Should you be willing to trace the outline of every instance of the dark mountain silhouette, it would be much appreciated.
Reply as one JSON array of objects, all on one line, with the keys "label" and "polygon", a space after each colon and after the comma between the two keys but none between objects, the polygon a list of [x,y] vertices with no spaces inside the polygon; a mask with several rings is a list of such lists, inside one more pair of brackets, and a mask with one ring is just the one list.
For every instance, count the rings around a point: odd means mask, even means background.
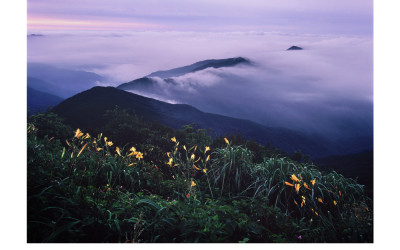
[{"label": "dark mountain silhouette", "polygon": [[268,127],[246,120],[208,113],[203,112],[189,105],[165,103],[154,99],[148,98],[111,87],[95,87],[91,89],[78,94],[66,100],[54,107],[52,111],[64,118],[66,123],[75,128],[90,128],[99,127],[107,123],[107,119],[103,116],[106,111],[118,106],[143,119],[155,121],[172,128],[180,128],[184,125],[195,123],[198,127],[211,130],[211,136],[230,134],[240,134],[246,139],[252,139],[262,144],[270,143],[269,144],[290,153],[300,149],[305,154],[310,154],[312,157],[325,156],[337,153],[332,146],[327,141],[322,138],[316,137],[311,137],[301,133],[284,128],[272,127]]},{"label": "dark mountain silhouette", "polygon": [[303,50],[303,48],[296,46],[291,46],[291,47],[286,50]]},{"label": "dark mountain silhouette", "polygon": [[240,64],[247,65],[251,64],[251,61],[242,57],[235,57],[237,58],[219,59],[213,59],[201,61],[187,66],[176,68],[170,70],[162,71],[157,71],[150,74],[142,78],[137,79],[130,82],[121,84],[116,88],[124,90],[149,90],[153,87],[156,82],[150,77],[159,77],[164,79],[168,82],[173,83],[173,80],[168,78],[175,77],[202,70],[209,68],[213,68],[232,67]]},{"label": "dark mountain silhouette", "polygon": [[63,101],[64,99],[62,98],[45,92],[39,91],[28,86],[27,91],[27,107],[28,115],[30,115],[38,113],[38,112],[45,111],[55,106]]}]

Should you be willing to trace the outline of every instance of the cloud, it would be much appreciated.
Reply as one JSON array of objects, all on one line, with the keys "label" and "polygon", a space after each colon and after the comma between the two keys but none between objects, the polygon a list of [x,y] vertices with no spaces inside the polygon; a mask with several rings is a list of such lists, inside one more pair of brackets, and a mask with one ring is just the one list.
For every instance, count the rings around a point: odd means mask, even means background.
[{"label": "cloud", "polygon": [[[28,40],[28,61],[47,63],[62,67],[87,70],[106,77],[110,85],[115,86],[142,77],[159,70],[166,70],[191,64],[198,61],[209,59],[218,59],[242,56],[254,61],[254,66],[245,66],[228,68],[208,69],[173,78],[174,85],[159,78],[154,78],[159,86],[151,93],[137,93],[172,103],[184,103],[191,104],[204,111],[249,119],[271,126],[284,126],[310,132],[329,133],[336,136],[345,136],[370,133],[372,129],[373,72],[372,55],[373,42],[371,36],[294,35],[282,33],[254,32],[226,32],[222,33],[204,32],[140,32],[106,33],[93,32],[71,34],[47,33],[43,36]],[[302,51],[285,51],[292,45],[303,47]],[[362,128],[358,131],[345,127]]]}]

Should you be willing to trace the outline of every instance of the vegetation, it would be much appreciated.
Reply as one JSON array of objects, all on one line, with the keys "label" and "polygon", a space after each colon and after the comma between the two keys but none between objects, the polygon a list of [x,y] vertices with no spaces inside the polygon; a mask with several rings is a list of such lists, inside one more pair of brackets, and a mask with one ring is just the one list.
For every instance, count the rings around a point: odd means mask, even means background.
[{"label": "vegetation", "polygon": [[39,114],[28,119],[27,133],[28,169],[28,242],[236,242],[248,243],[261,242],[372,242],[372,201],[365,193],[362,185],[333,171],[326,173],[321,171],[309,161],[297,162],[278,150],[245,141],[239,137],[229,136],[212,139],[205,131],[189,125],[180,130],[175,130],[131,116],[123,110],[115,109],[107,112],[105,119],[109,121],[103,127],[89,131],[73,130],[54,114]]}]

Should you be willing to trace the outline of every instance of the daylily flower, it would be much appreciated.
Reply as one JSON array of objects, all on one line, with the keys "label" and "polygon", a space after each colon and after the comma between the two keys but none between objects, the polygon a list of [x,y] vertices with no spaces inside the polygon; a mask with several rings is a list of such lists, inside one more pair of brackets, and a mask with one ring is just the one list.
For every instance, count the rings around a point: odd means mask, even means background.
[{"label": "daylily flower", "polygon": [[299,193],[300,185],[301,184],[295,184],[294,186],[296,190],[297,193]]},{"label": "daylily flower", "polygon": [[194,165],[193,166],[194,168],[199,171],[200,169]]},{"label": "daylily flower", "polygon": [[318,213],[313,210],[315,209],[310,209],[315,213],[318,217]]},{"label": "daylily flower", "polygon": [[96,148],[96,151],[100,151],[104,149],[102,148]]},{"label": "daylily flower", "polygon": [[336,207],[337,203],[337,202],[334,200],[333,202]]},{"label": "daylily flower", "polygon": [[169,158],[169,162],[167,164],[171,167],[172,167],[173,159],[174,158]]},{"label": "daylily flower", "polygon": [[107,142],[108,147],[109,146],[112,146],[114,144],[112,143],[114,142],[111,141]]},{"label": "daylily flower", "polygon": [[143,159],[143,154],[140,152],[138,152],[136,156],[136,158],[140,160],[141,159]]},{"label": "daylily flower", "polygon": [[210,155],[208,155],[206,159],[206,163],[210,158]]},{"label": "daylily flower", "polygon": [[315,185],[315,179],[310,181],[313,186]]},{"label": "daylily flower", "polygon": [[80,131],[79,127],[75,132],[75,136],[74,137],[78,138],[82,136],[84,134]]},{"label": "daylily flower", "polygon": [[319,201],[317,202],[323,203],[323,200],[320,198],[316,199]]},{"label": "daylily flower", "polygon": [[305,199],[307,199],[303,196],[302,197],[302,201],[301,206],[302,208],[304,204],[305,206]]},{"label": "daylily flower", "polygon": [[86,143],[82,148],[78,154],[77,157],[79,157],[82,152],[87,145],[89,143]]},{"label": "daylily flower", "polygon": [[176,138],[174,137],[172,138],[171,139],[172,142],[176,142]]},{"label": "daylily flower", "polygon": [[116,152],[117,152],[119,156],[121,156],[119,147],[116,147]]},{"label": "daylily flower", "polygon": [[137,155],[138,152],[137,151],[133,151],[127,156],[132,156]]},{"label": "daylily flower", "polygon": [[299,182],[299,180],[293,173],[291,176],[291,180],[298,182]]},{"label": "daylily flower", "polygon": [[286,185],[291,186],[293,187],[294,185],[288,182],[285,182]]},{"label": "daylily flower", "polygon": [[187,146],[183,145],[184,150],[187,151],[186,147]]},{"label": "daylily flower", "polygon": [[127,166],[131,166],[136,164],[138,163],[132,163]]},{"label": "daylily flower", "polygon": [[201,170],[205,173],[207,173],[207,169],[205,169]]},{"label": "daylily flower", "polygon": [[193,180],[191,183],[191,187],[196,186],[197,185]]},{"label": "daylily flower", "polygon": [[224,138],[224,139],[227,145],[228,143],[229,145],[229,140],[226,138]]},{"label": "daylily flower", "polygon": [[196,159],[195,158],[195,155],[193,153],[190,158],[192,160]]},{"label": "daylily flower", "polygon": [[210,150],[210,147],[206,146],[205,148],[205,152],[203,153],[205,153]]},{"label": "daylily flower", "polygon": [[136,152],[136,148],[134,147],[133,147],[129,150],[132,152]]}]

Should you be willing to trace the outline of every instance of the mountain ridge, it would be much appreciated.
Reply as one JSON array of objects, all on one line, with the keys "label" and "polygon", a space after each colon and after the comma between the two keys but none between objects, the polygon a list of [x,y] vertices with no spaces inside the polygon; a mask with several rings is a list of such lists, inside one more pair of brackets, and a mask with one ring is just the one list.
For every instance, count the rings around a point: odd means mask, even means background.
[{"label": "mountain ridge", "polygon": [[51,110],[61,116],[70,126],[83,128],[89,127],[107,122],[103,116],[106,111],[112,109],[117,106],[145,119],[155,121],[172,128],[178,129],[185,125],[195,123],[198,127],[211,130],[213,136],[222,136],[226,134],[236,134],[240,133],[245,139],[251,139],[265,145],[269,142],[270,145],[291,153],[300,149],[305,154],[309,154],[313,157],[321,157],[341,153],[336,151],[325,138],[303,134],[303,133],[280,127],[268,127],[248,120],[229,117],[210,113],[206,113],[194,107],[184,104],[171,104],[117,89],[113,87],[95,87],[67,99],[55,107]]}]

